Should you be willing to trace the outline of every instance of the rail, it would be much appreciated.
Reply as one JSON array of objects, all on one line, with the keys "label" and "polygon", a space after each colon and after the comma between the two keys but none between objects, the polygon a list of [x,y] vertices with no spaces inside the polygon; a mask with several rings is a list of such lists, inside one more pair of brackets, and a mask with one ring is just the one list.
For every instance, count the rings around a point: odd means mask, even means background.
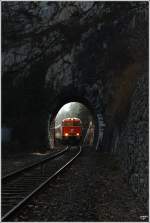
[{"label": "rail", "polygon": [[15,177],[14,176],[19,174],[25,171],[38,165],[43,163],[48,160],[52,159],[58,156],[59,156],[64,153],[68,150],[68,146],[63,150],[53,154],[46,158],[39,161],[32,163],[34,164],[29,165],[26,167],[24,167],[16,171],[11,172],[8,174],[2,177],[2,181],[4,181],[11,177]]},{"label": "rail", "polygon": [[[14,180],[12,176],[12,175],[2,180],[2,205],[1,203],[2,211],[2,221],[5,221],[16,211],[32,196],[44,186],[65,168],[70,164],[71,164],[74,159],[80,154],[82,150],[82,146],[76,147],[77,151],[76,152],[75,148],[69,151],[67,146],[66,152],[68,149],[68,152],[61,153],[61,155],[49,158],[50,159],[47,158],[27,168],[25,168],[17,173],[14,173]],[[41,162],[42,164],[42,169],[41,166]]]}]

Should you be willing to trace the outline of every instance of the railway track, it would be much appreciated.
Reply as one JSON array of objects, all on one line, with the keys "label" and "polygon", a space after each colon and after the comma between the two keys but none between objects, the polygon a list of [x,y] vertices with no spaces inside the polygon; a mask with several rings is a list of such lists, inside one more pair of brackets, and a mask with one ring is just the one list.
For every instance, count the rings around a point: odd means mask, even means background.
[{"label": "railway track", "polygon": [[[62,147],[60,151],[60,149],[56,149],[52,151],[49,151],[49,153],[41,154],[39,152],[39,154],[35,152],[36,153],[21,154],[17,154],[15,157],[14,155],[10,157],[3,157],[2,155],[1,172],[1,176],[2,178],[7,175],[13,172],[18,171],[18,169],[22,169],[25,168],[25,167],[38,162],[46,158],[54,155],[61,151],[62,151]],[[61,148],[61,145],[60,146]]]},{"label": "railway track", "polygon": [[2,216],[1,220],[6,221],[11,214],[12,214],[32,196],[52,179],[66,167],[81,153],[81,146],[79,147],[80,146],[72,148],[73,147],[68,147],[64,150],[56,155],[52,157],[47,158],[41,161],[22,169],[18,171],[16,171],[2,178],[1,193],[1,204],[2,210],[1,212]]},{"label": "railway track", "polygon": [[30,164],[26,166],[22,167],[18,170],[14,170],[8,173],[3,176],[2,177],[2,181],[5,181],[8,177],[10,180],[10,177],[14,177],[14,176],[19,174],[23,172],[23,171],[31,168],[39,164],[41,164],[41,163],[46,161],[47,160],[53,159],[54,158],[62,154],[67,151],[68,147],[67,147],[61,151],[57,152],[56,152],[53,154],[51,154],[47,157],[37,161],[33,161],[32,164]]}]

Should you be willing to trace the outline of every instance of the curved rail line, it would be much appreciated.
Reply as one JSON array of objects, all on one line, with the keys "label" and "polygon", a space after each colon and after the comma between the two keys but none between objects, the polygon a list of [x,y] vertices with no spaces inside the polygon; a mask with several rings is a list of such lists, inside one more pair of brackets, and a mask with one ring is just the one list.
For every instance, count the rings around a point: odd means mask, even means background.
[{"label": "curved rail line", "polygon": [[56,153],[56,151],[54,154],[50,154],[49,156],[38,161],[33,163],[32,164],[25,167],[21,168],[18,170],[13,171],[9,173],[2,177],[2,181],[4,181],[11,177],[17,176],[19,174],[25,171],[26,170],[27,170],[36,166],[47,160],[49,160],[61,155],[67,151],[68,149],[68,145],[65,149]]},{"label": "curved rail line", "polygon": [[68,152],[64,152],[52,158],[51,156],[48,160],[48,158],[29,167],[17,172],[17,173],[12,174],[3,179],[2,180],[2,201],[1,205],[2,209],[2,216],[1,220],[6,221],[8,217],[12,214],[22,205],[33,195],[49,182],[52,179],[66,167],[80,154],[82,150],[81,146],[78,147],[76,147],[77,149],[68,150],[68,148],[67,147]]}]

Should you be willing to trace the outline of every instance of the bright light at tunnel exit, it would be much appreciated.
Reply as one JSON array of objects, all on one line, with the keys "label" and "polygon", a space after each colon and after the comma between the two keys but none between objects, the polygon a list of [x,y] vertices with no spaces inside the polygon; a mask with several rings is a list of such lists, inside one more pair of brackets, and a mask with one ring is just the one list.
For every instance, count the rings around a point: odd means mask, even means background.
[{"label": "bright light at tunnel exit", "polygon": [[65,104],[62,108],[63,110],[67,112],[68,111],[69,111],[71,107],[71,103],[69,103]]}]

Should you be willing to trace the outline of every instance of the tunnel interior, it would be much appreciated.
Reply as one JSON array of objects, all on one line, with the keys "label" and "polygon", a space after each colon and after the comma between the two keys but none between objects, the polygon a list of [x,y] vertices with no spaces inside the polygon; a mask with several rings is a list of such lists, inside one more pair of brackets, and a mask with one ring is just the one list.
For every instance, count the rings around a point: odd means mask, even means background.
[{"label": "tunnel interior", "polygon": [[[94,135],[94,121],[92,116],[88,108],[82,104],[78,102],[71,102],[66,104],[59,110],[59,111],[56,116],[55,121],[55,136],[54,134],[55,140],[55,144],[56,146],[59,145],[59,141],[61,144],[61,132],[58,130],[62,127],[59,126],[62,126],[62,120],[68,118],[78,118],[81,120],[82,126],[82,143],[84,142],[84,138],[88,135],[90,136],[86,138],[89,140],[86,143],[90,145],[94,144],[93,143]],[[88,131],[89,128],[90,130],[90,132],[86,132]]]},{"label": "tunnel interior", "polygon": [[92,107],[87,102],[80,99],[76,100],[68,100],[63,104],[59,103],[61,104],[56,108],[54,112],[49,114],[48,123],[48,136],[49,148],[53,149],[62,146],[61,134],[62,120],[66,118],[78,118],[81,120],[82,124],[82,139],[80,143],[85,145],[89,145],[90,146],[99,144],[103,137],[103,130],[104,123],[102,115],[101,116],[101,123],[99,124],[98,120],[98,116]]}]

